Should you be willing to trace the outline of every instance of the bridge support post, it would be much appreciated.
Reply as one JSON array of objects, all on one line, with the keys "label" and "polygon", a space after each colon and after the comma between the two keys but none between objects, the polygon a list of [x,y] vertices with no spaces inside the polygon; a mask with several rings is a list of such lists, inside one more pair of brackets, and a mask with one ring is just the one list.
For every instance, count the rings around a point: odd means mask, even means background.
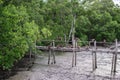
[{"label": "bridge support post", "polygon": [[53,46],[53,50],[52,48],[53,53],[52,51],[53,60],[51,64],[55,64],[56,63],[55,56],[55,49],[54,51],[55,45],[55,41],[53,40],[52,44]]},{"label": "bridge support post", "polygon": [[72,67],[74,67],[76,63],[76,57],[75,44],[75,40],[73,38],[73,50],[72,63]]},{"label": "bridge support post", "polygon": [[111,74],[115,74],[116,70],[117,60],[118,46],[117,43],[118,45],[117,40],[116,38],[115,43],[115,52],[113,53],[112,62]]},{"label": "bridge support post", "polygon": [[75,39],[75,67],[77,63],[77,55],[76,51],[77,45],[77,41]]},{"label": "bridge support post", "polygon": [[92,62],[93,72],[97,67],[97,61],[96,48],[96,41],[94,41],[94,50],[92,52]]},{"label": "bridge support post", "polygon": [[74,67],[74,61],[75,55],[73,50],[73,52],[72,63],[72,67]]},{"label": "bridge support post", "polygon": [[48,64],[50,64],[51,53],[51,49],[49,47],[49,51],[48,60]]},{"label": "bridge support post", "polygon": [[[48,59],[48,64],[50,64],[51,58],[52,56],[53,58],[51,64],[55,64],[56,63],[55,56],[55,49],[54,51],[55,45],[55,41],[53,40],[51,45],[50,43],[50,46],[48,48],[49,52]],[[51,46],[52,44],[52,48]]]},{"label": "bridge support post", "polygon": [[76,66],[77,60],[77,56],[76,49],[77,43],[76,45],[76,40],[73,40],[73,52],[72,63],[72,67]]}]

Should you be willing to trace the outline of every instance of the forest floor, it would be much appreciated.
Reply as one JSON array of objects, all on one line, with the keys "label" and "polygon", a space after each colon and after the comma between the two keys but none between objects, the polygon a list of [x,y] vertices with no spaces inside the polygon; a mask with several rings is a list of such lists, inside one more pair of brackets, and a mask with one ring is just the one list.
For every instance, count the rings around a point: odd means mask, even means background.
[{"label": "forest floor", "polygon": [[120,80],[120,55],[118,55],[117,66],[117,71],[115,76],[111,76],[111,70],[112,54],[110,53],[97,53],[97,62],[98,67],[97,68],[93,73],[92,68],[92,57],[91,52],[83,51],[85,52],[77,52],[77,65],[74,67],[72,67],[72,54],[74,53],[67,52],[56,56],[56,64],[54,64],[48,65],[47,62],[48,59],[47,56],[43,55],[38,55],[35,61],[35,63],[32,68],[28,71],[21,71],[16,74],[17,75],[12,76],[8,79],[6,80]]}]

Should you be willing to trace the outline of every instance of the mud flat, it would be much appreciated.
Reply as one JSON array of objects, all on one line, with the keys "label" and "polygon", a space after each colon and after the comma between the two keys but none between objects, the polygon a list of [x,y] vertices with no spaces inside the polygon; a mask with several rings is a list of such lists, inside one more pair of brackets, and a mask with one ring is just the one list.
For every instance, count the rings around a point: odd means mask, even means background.
[{"label": "mud flat", "polygon": [[72,54],[74,53],[67,52],[61,55],[57,55],[56,58],[56,62],[57,62],[54,66],[53,64],[49,65],[47,64],[47,60],[48,60],[47,56],[44,56],[38,55],[35,61],[35,63],[32,68],[28,71],[23,71],[19,72],[15,75],[11,77],[8,79],[6,80],[120,80],[120,55],[118,55],[117,66],[117,71],[115,76],[111,75],[112,55],[113,54],[107,53],[97,53],[97,63],[98,67],[97,68],[93,73],[92,68],[92,57],[91,52],[87,52],[85,51],[83,52],[77,52],[77,65],[74,67],[72,67]]}]

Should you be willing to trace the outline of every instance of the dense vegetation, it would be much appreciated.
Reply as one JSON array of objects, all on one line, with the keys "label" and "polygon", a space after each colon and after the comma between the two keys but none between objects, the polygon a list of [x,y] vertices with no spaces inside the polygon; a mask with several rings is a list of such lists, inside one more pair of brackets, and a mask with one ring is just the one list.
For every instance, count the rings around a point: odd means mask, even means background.
[{"label": "dense vegetation", "polygon": [[119,37],[120,31],[120,9],[118,5],[114,5],[113,1],[111,0],[61,0],[0,0],[0,68],[3,69],[10,69],[14,64],[14,62],[16,62],[22,58],[29,49],[36,42],[36,40],[39,44],[41,39],[47,40],[50,39],[58,39],[60,36],[63,40],[65,35],[67,36],[67,40],[69,35],[71,27],[73,23],[74,15],[75,17],[75,36],[79,38],[81,40],[89,40],[94,38],[95,39],[99,41],[103,41],[105,39],[108,41],[113,41],[116,37],[119,41],[120,39],[120,35]]}]

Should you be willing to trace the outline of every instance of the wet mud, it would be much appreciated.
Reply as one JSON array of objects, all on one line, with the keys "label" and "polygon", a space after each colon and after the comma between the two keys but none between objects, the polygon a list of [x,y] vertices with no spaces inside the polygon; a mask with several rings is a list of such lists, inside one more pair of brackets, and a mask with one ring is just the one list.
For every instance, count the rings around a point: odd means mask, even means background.
[{"label": "wet mud", "polygon": [[[32,68],[28,71],[22,71],[17,73],[16,75],[12,76],[8,79],[6,80],[120,80],[120,55],[118,55],[117,66],[117,71],[115,75],[112,75],[111,72],[112,58],[112,54],[110,53],[97,53],[97,68],[94,72],[92,69],[92,53],[90,52],[85,51],[83,52],[77,52],[77,65],[73,67],[72,66],[72,57],[73,53],[71,52],[66,52],[61,55],[57,55],[56,58],[56,64],[52,64],[48,65],[47,63],[48,58],[47,55],[38,55],[36,59]],[[45,54],[47,54],[46,52]]]}]

